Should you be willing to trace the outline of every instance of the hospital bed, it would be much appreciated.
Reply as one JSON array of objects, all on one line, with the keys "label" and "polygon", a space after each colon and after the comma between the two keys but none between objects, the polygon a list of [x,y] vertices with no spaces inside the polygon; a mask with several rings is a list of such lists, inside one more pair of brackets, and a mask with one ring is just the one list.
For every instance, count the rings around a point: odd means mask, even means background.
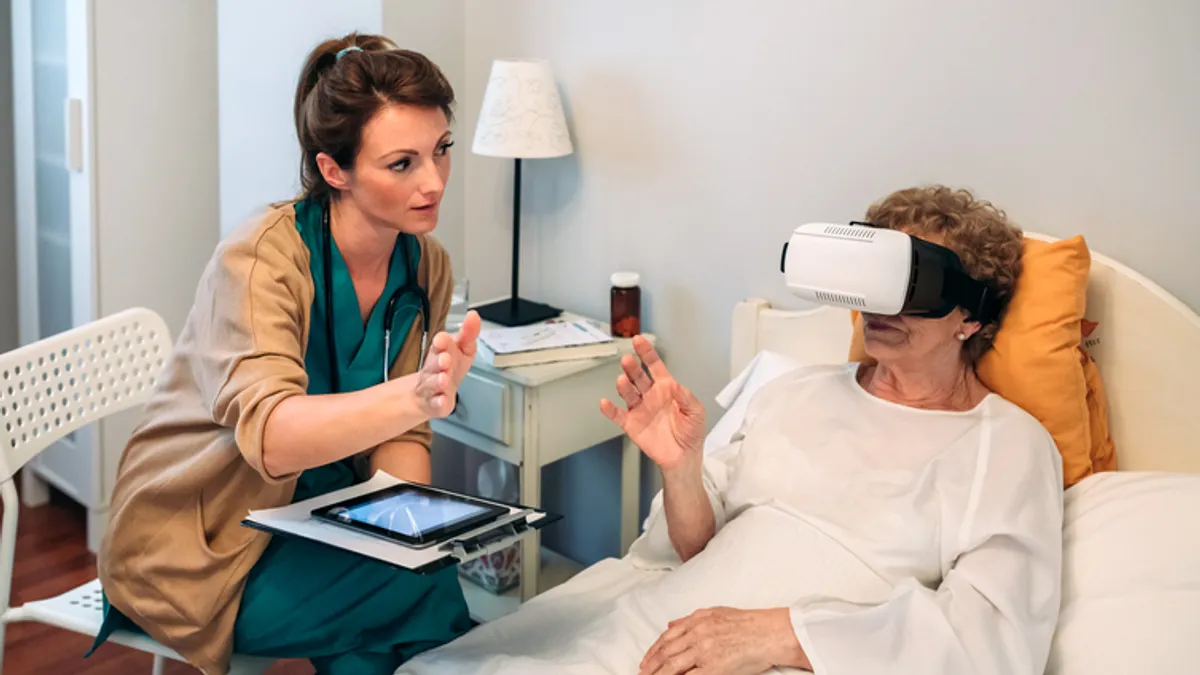
[{"label": "hospital bed", "polygon": [[[1194,639],[1200,635],[1200,474],[1200,316],[1139,273],[1101,254],[1092,253],[1086,315],[1102,327],[1102,339],[1088,346],[1102,373],[1109,402],[1110,425],[1119,458],[1119,471],[1090,476],[1065,492],[1064,589],[1061,616],[1046,675],[1170,674],[1197,671]],[[732,316],[730,383],[718,398],[724,409],[706,441],[706,450],[720,446],[736,427],[750,393],[768,380],[797,365],[846,362],[851,336],[851,322],[845,310],[826,307],[803,311],[776,309],[764,300],[750,299],[736,304]],[[572,625],[588,621],[589,612],[663,572],[643,569],[629,560],[632,553],[621,559],[606,559],[584,570],[571,580],[529,601],[517,612],[442,649],[477,653],[481,669],[488,665],[490,649],[532,635],[552,644],[554,634],[567,635]]]},{"label": "hospital bed", "polygon": [[[1099,325],[1098,340],[1087,348],[1101,371],[1109,405],[1110,428],[1118,457],[1118,472],[1093,475],[1069,488],[1064,495],[1064,598],[1047,675],[1164,675],[1200,671],[1194,646],[1200,631],[1200,465],[1200,315],[1141,274],[1104,255],[1092,251],[1086,317]],[[759,299],[737,304],[732,321],[731,374],[760,382],[792,364],[845,363],[852,330],[847,311],[825,307],[808,311],[779,310]],[[722,432],[729,427],[723,418],[713,431]],[[1050,236],[1027,234],[1049,242]]]}]

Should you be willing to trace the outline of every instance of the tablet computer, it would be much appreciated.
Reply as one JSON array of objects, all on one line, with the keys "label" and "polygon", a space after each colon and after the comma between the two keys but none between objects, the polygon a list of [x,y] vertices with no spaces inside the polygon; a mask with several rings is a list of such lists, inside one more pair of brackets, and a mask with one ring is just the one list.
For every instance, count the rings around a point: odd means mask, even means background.
[{"label": "tablet computer", "polygon": [[463,495],[445,492],[422,485],[403,483],[357,497],[318,508],[311,512],[314,517],[349,528],[395,541],[414,548],[423,548],[434,545],[499,518],[509,512],[507,508]]}]

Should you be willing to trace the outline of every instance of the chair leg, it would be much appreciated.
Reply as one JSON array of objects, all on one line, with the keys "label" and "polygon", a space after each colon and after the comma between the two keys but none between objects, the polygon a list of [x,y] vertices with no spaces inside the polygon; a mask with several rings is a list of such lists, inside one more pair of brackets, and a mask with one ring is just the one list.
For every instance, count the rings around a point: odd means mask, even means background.
[{"label": "chair leg", "polygon": [[99,554],[102,541],[108,524],[110,509],[108,506],[90,508],[87,513],[87,542],[89,551],[94,554]]},{"label": "chair leg", "polygon": [[164,675],[165,661],[164,657],[156,654],[154,656],[152,668],[152,675]]},{"label": "chair leg", "polygon": [[21,477],[21,502],[28,507],[35,507],[47,504],[50,498],[49,484],[43,479],[31,467],[27,466],[20,471]]}]

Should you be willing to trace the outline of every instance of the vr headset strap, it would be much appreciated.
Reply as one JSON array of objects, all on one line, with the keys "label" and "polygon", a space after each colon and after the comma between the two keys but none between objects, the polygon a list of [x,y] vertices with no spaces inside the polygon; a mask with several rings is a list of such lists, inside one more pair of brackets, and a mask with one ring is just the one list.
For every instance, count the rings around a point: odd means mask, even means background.
[{"label": "vr headset strap", "polygon": [[945,279],[943,293],[947,300],[964,309],[969,313],[970,319],[986,323],[994,320],[997,309],[997,299],[991,289],[986,285],[972,278],[962,271],[948,267],[944,269]]}]

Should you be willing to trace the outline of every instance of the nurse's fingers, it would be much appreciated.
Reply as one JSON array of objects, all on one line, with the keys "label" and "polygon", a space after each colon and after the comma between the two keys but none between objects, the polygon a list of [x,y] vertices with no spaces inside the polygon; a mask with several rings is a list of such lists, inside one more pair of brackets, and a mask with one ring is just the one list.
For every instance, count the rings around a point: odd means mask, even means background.
[{"label": "nurse's fingers", "polygon": [[470,310],[467,314],[456,336],[456,340],[460,348],[466,351],[468,345],[473,346],[481,330],[481,319],[476,311]]},{"label": "nurse's fingers", "polygon": [[433,397],[430,402],[434,412],[434,415],[438,417],[443,417],[449,414],[448,405],[447,406],[448,399],[445,395],[440,394]]},{"label": "nurse's fingers", "polygon": [[640,362],[632,355],[625,354],[621,359],[621,364],[624,372],[636,388],[641,392],[647,391],[652,385],[652,381],[643,368]]},{"label": "nurse's fingers", "polygon": [[453,387],[453,382],[451,373],[443,371],[442,372],[430,373],[419,382],[419,392],[423,397],[430,398],[438,394],[444,394],[450,392]]},{"label": "nurse's fingers", "polygon": [[430,351],[426,356],[425,364],[422,370],[429,374],[434,374],[447,371],[451,369],[453,363],[453,359],[452,355],[444,351]]},{"label": "nurse's fingers", "polygon": [[449,333],[441,332],[434,336],[432,343],[432,349],[438,351],[448,351],[455,347],[455,340]]}]

